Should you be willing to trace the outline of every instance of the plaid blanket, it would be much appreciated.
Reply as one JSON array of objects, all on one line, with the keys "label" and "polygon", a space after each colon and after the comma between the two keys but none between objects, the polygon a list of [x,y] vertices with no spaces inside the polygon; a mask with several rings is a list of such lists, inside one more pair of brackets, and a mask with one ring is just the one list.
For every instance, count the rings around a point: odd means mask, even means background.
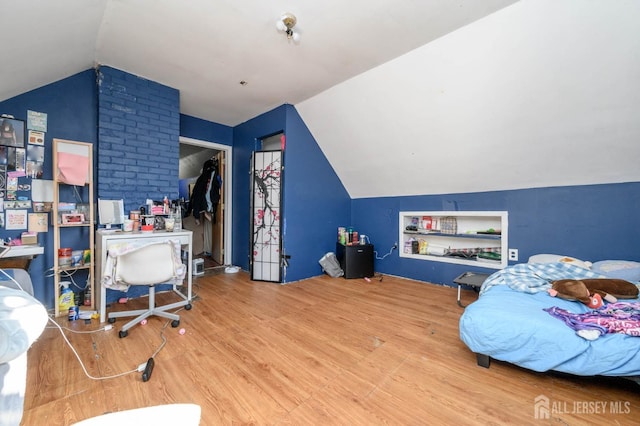
[{"label": "plaid blanket", "polygon": [[514,290],[526,293],[536,293],[550,289],[552,281],[563,279],[602,278],[604,277],[587,269],[563,262],[557,262],[555,263],[523,263],[510,266],[493,274],[486,279],[480,290],[480,296],[494,285],[506,285]]}]

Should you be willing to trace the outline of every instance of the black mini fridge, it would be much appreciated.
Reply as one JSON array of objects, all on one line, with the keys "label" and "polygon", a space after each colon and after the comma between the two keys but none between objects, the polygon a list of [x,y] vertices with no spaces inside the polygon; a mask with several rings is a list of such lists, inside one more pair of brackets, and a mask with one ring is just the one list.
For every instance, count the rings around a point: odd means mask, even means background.
[{"label": "black mini fridge", "polygon": [[336,256],[344,273],[344,278],[349,279],[356,278],[373,277],[374,273],[374,248],[372,244],[356,245],[347,246],[337,243],[336,246]]}]

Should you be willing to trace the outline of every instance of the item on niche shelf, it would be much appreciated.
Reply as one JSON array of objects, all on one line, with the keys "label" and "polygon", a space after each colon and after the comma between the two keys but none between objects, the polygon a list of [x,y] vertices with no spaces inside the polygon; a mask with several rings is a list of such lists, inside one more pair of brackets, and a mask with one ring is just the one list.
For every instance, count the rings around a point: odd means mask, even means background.
[{"label": "item on niche shelf", "polygon": [[480,251],[477,255],[478,260],[483,259],[488,260],[492,260],[500,262],[501,260],[501,252],[497,251]]},{"label": "item on niche shelf", "polygon": [[422,219],[422,228],[426,230],[431,230],[432,228],[432,220],[431,216],[423,216]]},{"label": "item on niche shelf", "polygon": [[444,234],[456,234],[457,232],[457,219],[454,217],[444,217],[440,219],[440,232]]},{"label": "item on niche shelf", "polygon": [[420,255],[421,254],[426,255],[428,250],[428,244],[426,240],[420,239],[419,241],[418,239],[419,247],[418,251]]},{"label": "item on niche shelf", "polygon": [[428,255],[439,256],[443,256],[447,254],[447,248],[443,247],[436,246],[432,244],[428,246],[426,251]]}]

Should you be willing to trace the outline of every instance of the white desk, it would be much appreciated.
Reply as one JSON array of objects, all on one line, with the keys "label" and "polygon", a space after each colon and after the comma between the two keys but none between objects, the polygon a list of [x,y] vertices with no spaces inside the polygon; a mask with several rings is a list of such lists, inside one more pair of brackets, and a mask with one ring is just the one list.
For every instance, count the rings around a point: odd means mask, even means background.
[{"label": "white desk", "polygon": [[37,245],[22,245],[20,246],[10,246],[10,249],[5,253],[4,258],[17,257],[34,257],[37,255],[44,253],[44,247]]},{"label": "white desk", "polygon": [[14,268],[23,269],[27,271],[29,270],[30,264],[33,258],[44,253],[44,247],[37,245],[22,245],[18,246],[9,246],[9,249],[0,257],[0,268]]},{"label": "white desk", "polygon": [[99,309],[100,319],[101,323],[106,321],[106,289],[102,284],[103,273],[106,263],[108,248],[116,244],[129,243],[149,243],[169,240],[172,239],[178,239],[183,247],[185,246],[188,253],[187,274],[185,278],[187,281],[187,295],[177,290],[177,283],[173,287],[175,292],[185,299],[186,304],[191,302],[192,296],[192,231],[184,230],[171,232],[157,231],[150,233],[112,232],[114,231],[106,232],[103,230],[96,231],[95,270],[96,284],[100,290],[96,295],[96,305]]}]

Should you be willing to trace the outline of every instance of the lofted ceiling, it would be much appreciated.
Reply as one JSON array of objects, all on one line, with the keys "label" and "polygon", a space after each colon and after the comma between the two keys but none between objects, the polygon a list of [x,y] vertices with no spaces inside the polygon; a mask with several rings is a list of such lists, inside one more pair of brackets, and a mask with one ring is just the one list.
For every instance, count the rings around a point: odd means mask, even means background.
[{"label": "lofted ceiling", "polygon": [[[5,41],[5,54],[12,60],[3,62],[0,81],[0,101],[102,64],[107,65],[179,89],[182,113],[226,125],[234,126],[285,103],[296,104],[354,76],[427,43],[514,2],[514,0],[435,0],[409,1],[377,0],[324,1],[246,0],[58,0],[54,1],[20,0],[5,6],[2,31]],[[276,27],[276,21],[285,11],[297,15],[298,23],[294,30],[302,36],[299,43],[289,41]]]},{"label": "lofted ceiling", "polygon": [[[0,73],[0,101],[102,64],[178,89],[183,114],[233,127],[285,103],[294,105],[352,198],[493,191],[511,189],[640,181],[637,159],[640,155],[640,33],[640,0],[352,0],[348,1],[220,0],[23,0],[11,3],[2,25],[5,58]],[[274,25],[283,12],[296,14],[300,43],[291,42]]]}]

